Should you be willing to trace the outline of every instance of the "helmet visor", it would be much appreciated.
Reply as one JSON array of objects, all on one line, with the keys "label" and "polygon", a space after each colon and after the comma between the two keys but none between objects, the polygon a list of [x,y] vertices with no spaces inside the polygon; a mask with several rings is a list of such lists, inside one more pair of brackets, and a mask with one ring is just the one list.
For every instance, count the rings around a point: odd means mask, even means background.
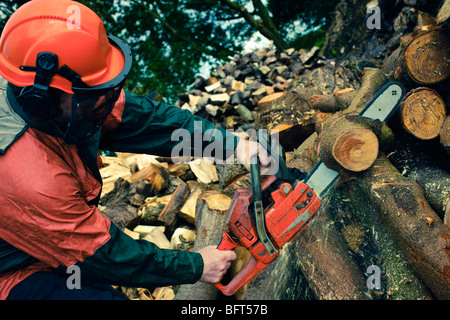
[{"label": "helmet visor", "polygon": [[68,129],[64,136],[66,143],[71,144],[78,143],[92,136],[100,129],[107,117],[111,112],[120,95],[123,83],[117,87],[99,92],[75,92],[72,98],[72,112],[71,119],[68,125]]}]

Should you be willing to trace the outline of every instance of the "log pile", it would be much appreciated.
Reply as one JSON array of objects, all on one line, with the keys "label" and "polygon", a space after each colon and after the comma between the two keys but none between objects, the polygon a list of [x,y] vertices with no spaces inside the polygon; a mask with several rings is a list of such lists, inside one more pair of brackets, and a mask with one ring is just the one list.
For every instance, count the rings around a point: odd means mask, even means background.
[{"label": "log pile", "polygon": [[[448,27],[448,0],[446,0],[436,19],[420,13],[417,28],[400,36],[379,60],[350,62],[344,59],[320,57],[318,49],[277,51],[271,48],[236,55],[225,65],[216,68],[208,79],[196,78],[191,91],[179,95],[177,106],[209,119],[227,129],[261,128],[277,134],[287,153],[288,165],[308,173],[319,159],[340,173],[340,181],[326,194],[325,203],[307,229],[282,249],[278,258],[252,281],[234,295],[234,299],[372,299],[379,300],[402,299],[450,299],[450,92],[450,45]],[[250,187],[249,173],[239,166],[190,162],[176,165],[171,159],[145,155],[117,154],[117,157],[104,157],[104,166],[101,170],[106,182],[100,210],[132,237],[145,239],[165,248],[180,250],[197,250],[207,245],[217,244],[225,227],[225,217],[236,187]],[[359,117],[358,113],[384,84],[392,79],[403,83],[407,92],[397,113],[386,123]],[[120,288],[134,299],[222,299],[221,294],[210,284],[199,283],[158,289]],[[248,262],[248,252],[237,249],[238,256],[229,273],[231,277]]]}]

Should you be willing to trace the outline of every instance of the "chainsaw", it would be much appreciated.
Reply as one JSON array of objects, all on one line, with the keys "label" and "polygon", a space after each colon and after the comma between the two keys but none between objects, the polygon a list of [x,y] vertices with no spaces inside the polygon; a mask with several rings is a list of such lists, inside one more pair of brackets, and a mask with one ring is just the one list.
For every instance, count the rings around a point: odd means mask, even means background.
[{"label": "chainsaw", "polygon": [[[272,262],[276,259],[283,245],[295,239],[299,234],[305,230],[323,203],[324,195],[337,180],[339,176],[337,172],[328,168],[320,160],[307,176],[297,169],[287,167],[285,160],[284,153],[280,152],[276,160],[278,164],[278,169],[275,175],[264,175],[262,179],[257,157],[251,159],[250,171],[252,188],[237,188],[231,203],[226,221],[228,227],[217,248],[221,250],[231,250],[238,247],[245,247],[251,255],[250,259],[246,266],[242,268],[228,284],[217,283],[213,284],[226,296],[232,295],[240,288],[251,280]],[[389,82],[380,89],[374,97],[358,115],[382,121],[387,121],[397,109],[405,93],[403,86],[397,82]],[[272,155],[269,143],[265,143],[268,152]]]}]

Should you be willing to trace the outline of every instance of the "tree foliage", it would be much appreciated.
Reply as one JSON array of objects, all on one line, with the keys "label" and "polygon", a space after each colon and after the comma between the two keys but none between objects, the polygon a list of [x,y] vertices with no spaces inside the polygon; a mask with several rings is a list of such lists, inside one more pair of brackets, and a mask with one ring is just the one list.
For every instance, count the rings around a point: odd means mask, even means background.
[{"label": "tree foliage", "polygon": [[[280,49],[313,45],[320,33],[313,33],[306,42],[301,40],[304,34],[293,27],[300,20],[309,26],[324,27],[329,20],[329,15],[338,0],[317,1],[275,0],[117,0],[110,1],[98,0],[79,0],[97,13],[104,21],[107,32],[126,40],[134,54],[134,64],[127,85],[130,90],[140,94],[148,94],[155,90],[172,101],[176,98],[176,94],[185,90],[193,80],[201,65],[206,62],[221,63],[235,53],[243,51],[243,45],[256,31],[273,42]],[[28,1],[6,0],[0,7],[3,16],[8,16],[19,6]]]}]

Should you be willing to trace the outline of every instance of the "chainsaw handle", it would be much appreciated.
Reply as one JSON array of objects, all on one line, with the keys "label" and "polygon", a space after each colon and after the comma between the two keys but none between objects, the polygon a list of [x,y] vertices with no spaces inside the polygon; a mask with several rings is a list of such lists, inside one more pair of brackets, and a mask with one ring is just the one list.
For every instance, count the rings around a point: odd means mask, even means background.
[{"label": "chainsaw handle", "polygon": [[228,233],[224,233],[221,239],[217,248],[217,249],[222,251],[233,250],[233,249],[241,246],[241,244],[237,242],[236,243]]},{"label": "chainsaw handle", "polygon": [[251,280],[261,271],[269,265],[256,260],[252,255],[249,261],[245,267],[239,272],[236,275],[226,286],[221,283],[215,283],[214,286],[221,291],[224,295],[229,296],[233,295],[234,293]]}]

